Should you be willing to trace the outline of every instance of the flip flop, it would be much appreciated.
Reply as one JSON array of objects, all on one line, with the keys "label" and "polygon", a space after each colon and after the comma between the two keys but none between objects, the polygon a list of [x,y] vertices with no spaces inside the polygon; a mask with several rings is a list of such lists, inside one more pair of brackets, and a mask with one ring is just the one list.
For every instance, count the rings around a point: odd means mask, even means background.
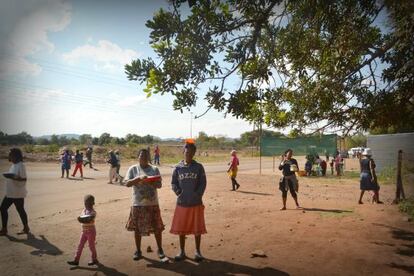
[{"label": "flip flop", "polygon": [[174,261],[179,262],[179,261],[183,261],[186,257],[186,255],[181,253],[180,254],[175,256],[174,259]]}]

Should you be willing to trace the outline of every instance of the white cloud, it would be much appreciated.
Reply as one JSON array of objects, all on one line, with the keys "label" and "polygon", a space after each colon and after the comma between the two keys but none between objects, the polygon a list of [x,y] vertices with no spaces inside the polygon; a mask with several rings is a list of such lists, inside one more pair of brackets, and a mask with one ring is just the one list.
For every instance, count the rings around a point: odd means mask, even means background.
[{"label": "white cloud", "polygon": [[127,97],[117,102],[117,105],[121,107],[127,107],[136,106],[137,104],[149,102],[151,98],[148,98],[144,95],[137,95],[135,96]]},{"label": "white cloud", "polygon": [[12,30],[7,36],[0,48],[4,48],[5,52],[10,58],[1,61],[0,75],[9,75],[15,73],[30,74],[35,75],[41,73],[41,66],[30,62],[26,59],[39,51],[44,51],[53,52],[54,48],[54,44],[48,40],[48,32],[57,32],[62,30],[71,22],[71,4],[65,1],[59,1],[47,0],[39,2],[34,5],[30,3],[32,6],[27,7],[23,1],[20,9],[26,11],[26,13],[21,12],[20,16],[13,24]]},{"label": "white cloud", "polygon": [[112,72],[119,69],[123,69],[124,65],[130,62],[141,55],[137,52],[130,49],[124,49],[112,42],[107,40],[99,40],[95,46],[89,43],[85,45],[77,47],[70,52],[63,55],[63,59],[70,64],[75,64],[82,60],[89,60],[95,62],[95,69],[100,70],[110,71]]}]

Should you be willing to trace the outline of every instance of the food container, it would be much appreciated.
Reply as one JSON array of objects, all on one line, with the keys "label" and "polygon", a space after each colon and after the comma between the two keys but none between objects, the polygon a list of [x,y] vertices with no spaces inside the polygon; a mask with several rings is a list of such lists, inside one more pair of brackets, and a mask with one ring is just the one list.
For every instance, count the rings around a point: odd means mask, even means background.
[{"label": "food container", "polygon": [[149,183],[153,182],[157,182],[161,180],[161,176],[160,175],[156,175],[154,176],[148,176],[147,178],[143,179],[143,181]]},{"label": "food container", "polygon": [[3,173],[3,175],[5,178],[9,178],[10,179],[14,178],[15,174],[11,173]]},{"label": "food container", "polygon": [[94,217],[93,215],[82,215],[80,216],[79,216],[78,220],[80,221],[78,222],[84,223],[88,223],[92,221]]}]

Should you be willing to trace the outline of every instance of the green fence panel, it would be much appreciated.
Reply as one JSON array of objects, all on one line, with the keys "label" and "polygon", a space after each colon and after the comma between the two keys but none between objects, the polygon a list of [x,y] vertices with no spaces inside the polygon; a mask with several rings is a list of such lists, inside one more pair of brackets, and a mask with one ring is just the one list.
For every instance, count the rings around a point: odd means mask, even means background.
[{"label": "green fence panel", "polygon": [[295,138],[286,138],[264,137],[261,140],[261,154],[264,156],[279,156],[284,153],[284,151],[288,149],[292,149],[295,155],[319,154],[321,156],[325,156],[326,152],[331,156],[333,156],[337,149],[337,134],[327,135]]}]

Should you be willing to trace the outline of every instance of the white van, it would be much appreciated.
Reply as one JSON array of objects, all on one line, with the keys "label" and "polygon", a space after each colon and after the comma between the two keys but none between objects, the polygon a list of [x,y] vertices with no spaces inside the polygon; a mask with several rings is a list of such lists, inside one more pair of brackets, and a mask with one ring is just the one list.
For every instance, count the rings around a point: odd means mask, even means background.
[{"label": "white van", "polygon": [[354,158],[356,157],[358,153],[362,153],[364,149],[364,147],[354,147],[356,148],[352,148],[348,150],[349,157],[352,158],[350,157]]}]

